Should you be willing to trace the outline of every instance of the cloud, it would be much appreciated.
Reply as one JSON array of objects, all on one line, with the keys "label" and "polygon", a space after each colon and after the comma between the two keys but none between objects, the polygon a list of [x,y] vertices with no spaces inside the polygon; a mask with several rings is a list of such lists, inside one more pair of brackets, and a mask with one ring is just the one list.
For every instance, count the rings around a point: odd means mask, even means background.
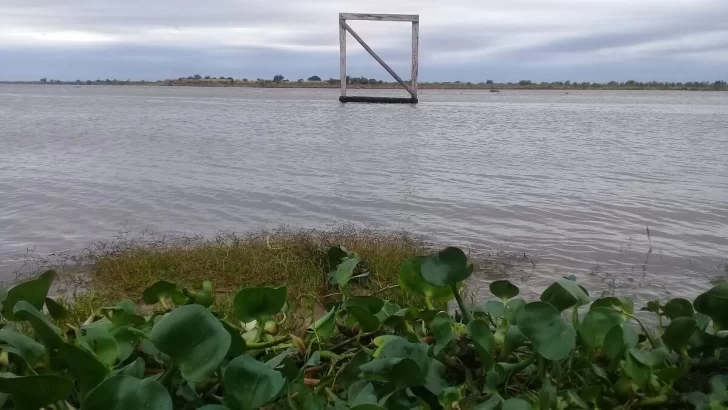
[{"label": "cloud", "polygon": [[[480,0],[403,0],[399,1],[369,0],[364,10],[360,1],[346,0],[213,0],[206,2],[183,0],[65,0],[3,0],[0,4],[0,79],[34,79],[40,76],[75,78],[84,76],[102,77],[109,72],[118,77],[154,79],[217,69],[219,75],[269,76],[278,71],[290,77],[303,77],[314,71],[336,78],[338,55],[337,15],[339,11],[368,11],[399,13],[418,13],[421,17],[421,80],[483,81],[484,72],[502,75],[501,81],[515,80],[512,76],[537,80],[561,78],[575,65],[591,73],[589,80],[610,77],[605,67],[621,74],[628,68],[639,73],[654,71],[653,79],[678,80],[727,78],[728,55],[728,6],[724,0],[513,0],[506,2],[484,2]],[[352,27],[377,51],[404,73],[409,58],[410,34],[406,23],[351,22]],[[386,75],[351,38],[348,46],[353,73],[382,78]],[[665,71],[659,65],[669,63],[674,69]]]}]

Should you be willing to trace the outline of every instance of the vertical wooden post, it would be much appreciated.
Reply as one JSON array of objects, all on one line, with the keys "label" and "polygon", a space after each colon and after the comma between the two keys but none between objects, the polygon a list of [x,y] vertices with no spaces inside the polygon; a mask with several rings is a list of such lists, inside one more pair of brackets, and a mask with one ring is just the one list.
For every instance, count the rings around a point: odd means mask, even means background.
[{"label": "vertical wooden post", "polygon": [[414,94],[413,98],[417,99],[417,95],[418,91],[417,89],[418,77],[418,60],[419,38],[419,21],[412,21],[412,53],[411,76],[411,88]]},{"label": "vertical wooden post", "polygon": [[342,98],[346,96],[347,80],[346,75],[346,47],[347,33],[343,23],[345,22],[340,16],[339,25],[340,53],[340,74],[341,94]]}]

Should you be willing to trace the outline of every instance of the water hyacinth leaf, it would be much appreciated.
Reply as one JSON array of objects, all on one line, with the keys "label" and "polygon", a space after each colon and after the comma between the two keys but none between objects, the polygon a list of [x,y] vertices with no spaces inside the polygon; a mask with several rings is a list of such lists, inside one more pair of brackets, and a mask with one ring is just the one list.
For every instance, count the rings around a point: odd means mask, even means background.
[{"label": "water hyacinth leaf", "polygon": [[560,360],[568,356],[575,346],[576,337],[576,333],[573,327],[563,318],[558,310],[551,304],[544,302],[533,302],[525,305],[519,314],[518,319],[518,325],[521,331],[532,343],[536,351],[543,357],[549,360]]},{"label": "water hyacinth leaf", "polygon": [[516,298],[508,301],[505,308],[504,317],[507,322],[511,324],[517,324],[517,318],[520,311],[526,304],[525,300],[520,298]]},{"label": "water hyacinth leaf", "polygon": [[330,271],[334,271],[344,259],[351,256],[349,252],[344,248],[340,246],[331,246],[327,251],[327,258],[328,266]]},{"label": "water hyacinth leaf", "polygon": [[447,409],[454,408],[458,408],[459,406],[455,407],[454,405],[462,399],[462,395],[459,389],[452,387],[448,387],[443,389],[438,396],[438,401],[443,407]]},{"label": "water hyacinth leaf", "polygon": [[375,359],[367,363],[360,366],[359,368],[366,379],[369,380],[392,383],[396,388],[403,388],[424,385],[426,381],[425,377],[426,375],[415,361],[409,358],[392,358],[388,359]]},{"label": "water hyacinth leaf", "polygon": [[171,297],[173,292],[176,290],[177,286],[176,284],[163,280],[161,280],[156,282],[144,290],[142,296],[144,303],[150,305],[155,304],[167,298]]},{"label": "water hyacinth leaf", "polygon": [[381,299],[373,296],[355,296],[347,299],[344,305],[345,307],[352,306],[358,306],[364,308],[369,312],[373,314],[380,312],[384,306],[385,302]]},{"label": "water hyacinth leaf", "polygon": [[676,317],[665,330],[662,339],[666,346],[678,352],[687,346],[689,341],[693,334],[698,328],[695,320],[690,317]]},{"label": "water hyacinth leaf", "polygon": [[449,247],[442,250],[437,253],[427,257],[423,260],[421,268],[422,277],[429,283],[435,286],[451,286],[463,281],[471,275],[473,267],[469,267],[467,263],[467,256],[461,249],[453,247]]},{"label": "water hyacinth leaf", "polygon": [[560,312],[566,309],[576,306],[582,306],[589,303],[589,296],[576,282],[566,279],[560,279],[547,288],[541,295],[541,301],[551,304]]},{"label": "water hyacinth leaf", "polygon": [[144,333],[134,328],[124,326],[114,329],[111,333],[112,337],[116,340],[118,351],[118,361],[123,362],[132,355],[140,340],[145,337]]},{"label": "water hyacinth leaf", "polygon": [[490,368],[493,362],[492,355],[492,351],[495,344],[495,338],[488,324],[484,321],[480,319],[476,319],[467,324],[467,334],[472,339],[474,348],[480,357],[485,367]]},{"label": "water hyacinth leaf", "polygon": [[494,318],[500,318],[504,316],[505,311],[505,307],[502,301],[498,300],[491,300],[484,303],[477,304],[473,311],[473,312],[477,312],[487,314]]},{"label": "water hyacinth leaf", "polygon": [[313,326],[309,329],[316,334],[318,338],[325,340],[329,339],[333,334],[336,328],[336,315],[338,310],[335,306],[323,316],[314,322]]},{"label": "water hyacinth leaf", "polygon": [[204,281],[203,286],[201,291],[193,291],[186,288],[182,288],[182,293],[190,299],[193,303],[201,305],[206,308],[211,306],[214,302],[214,294],[213,285],[211,281]]},{"label": "water hyacinth leaf", "polygon": [[710,317],[713,321],[721,330],[728,329],[728,283],[721,283],[696,298],[693,305],[696,311]]},{"label": "water hyacinth leaf", "polygon": [[230,410],[226,407],[221,405],[215,404],[211,404],[207,405],[197,408],[197,410]]},{"label": "water hyacinth leaf", "polygon": [[421,269],[422,263],[426,257],[422,256],[414,256],[405,260],[400,269],[399,280],[400,287],[405,291],[416,296],[427,297],[440,302],[447,302],[455,298],[451,286],[435,286],[426,281],[422,276]]},{"label": "water hyacinth leaf", "polygon": [[78,386],[83,393],[90,391],[102,382],[109,372],[109,369],[102,363],[91,353],[86,350],[67,343],[62,343],[59,348],[59,356],[66,364],[70,373],[74,378]]},{"label": "water hyacinth leaf", "polygon": [[610,308],[616,310],[618,310],[630,315],[634,313],[634,303],[630,299],[623,297],[605,297],[596,300],[592,303],[590,309],[601,308]]},{"label": "water hyacinth leaf", "polygon": [[360,372],[360,368],[363,364],[368,363],[371,359],[370,355],[365,350],[359,350],[349,362],[342,367],[337,376],[337,381],[342,387],[346,388],[359,379]]},{"label": "water hyacinth leaf", "polygon": [[396,339],[388,342],[379,347],[377,351],[377,359],[391,359],[408,358],[418,365],[420,373],[426,375],[429,367],[428,346],[422,343],[412,343],[404,339]]},{"label": "water hyacinth leaf", "polygon": [[497,297],[504,299],[510,299],[518,295],[520,291],[518,287],[507,280],[499,280],[492,282],[489,286],[490,291]]},{"label": "water hyacinth leaf", "polygon": [[248,355],[242,355],[231,361],[223,372],[223,381],[225,388],[225,404],[234,409],[258,409],[276,398],[284,386],[285,380],[281,373],[256,360]]},{"label": "water hyacinth leaf", "polygon": [[445,379],[446,370],[446,366],[436,359],[430,358],[428,365],[428,371],[424,387],[431,393],[436,396],[439,395],[442,390],[448,387],[448,383]]},{"label": "water hyacinth leaf", "polygon": [[10,288],[6,293],[2,308],[2,314],[5,319],[9,321],[15,321],[14,309],[16,304],[22,300],[31,305],[37,310],[41,310],[56,274],[54,270],[48,270],[39,275],[37,278],[22,282]]},{"label": "water hyacinth leaf", "polygon": [[611,359],[615,359],[628,349],[637,346],[638,342],[638,334],[629,323],[622,323],[621,325],[615,326],[610,329],[605,336],[603,346],[603,350],[606,356]]},{"label": "water hyacinth leaf", "polygon": [[73,391],[73,381],[64,377],[53,375],[37,375],[21,377],[7,373],[0,373],[0,392],[10,394],[16,409],[21,410],[37,410],[51,404],[64,399]]},{"label": "water hyacinth leaf", "polygon": [[430,327],[436,340],[436,344],[433,351],[436,356],[451,342],[455,339],[455,335],[454,331],[452,318],[445,312],[439,312],[431,322]]},{"label": "water hyacinth leaf", "polygon": [[54,320],[59,321],[64,320],[68,315],[67,309],[53,299],[48,297],[46,297],[45,301],[45,305],[50,315]]},{"label": "water hyacinth leaf", "polygon": [[504,400],[497,394],[492,396],[484,402],[477,404],[472,410],[495,410],[499,408]]},{"label": "water hyacinth leaf", "polygon": [[621,325],[624,321],[622,315],[610,308],[604,307],[599,307],[590,310],[584,317],[579,332],[583,341],[591,348],[600,348],[604,345],[604,340],[608,332],[615,326]]},{"label": "water hyacinth leaf", "polygon": [[31,304],[25,301],[20,301],[15,304],[13,312],[14,320],[29,321],[35,331],[38,338],[43,344],[52,349],[56,348],[62,343],[61,332],[59,328],[50,323],[46,317],[41,313]]},{"label": "water hyacinth leaf", "polygon": [[136,304],[131,300],[127,299],[118,303],[117,306],[100,308],[100,310],[111,323],[116,327],[129,326],[143,326],[146,321],[143,316],[136,315]]},{"label": "water hyacinth leaf", "polygon": [[657,367],[662,365],[667,357],[666,351],[662,348],[658,348],[654,350],[646,350],[635,348],[629,348],[629,356],[641,364],[650,367]]},{"label": "water hyacinth leaf", "polygon": [[94,353],[102,363],[108,367],[112,366],[116,363],[119,356],[119,347],[116,340],[110,331],[102,327],[86,327],[81,329],[78,339],[81,346]]},{"label": "water hyacinth leaf", "polygon": [[385,408],[375,404],[361,404],[350,408],[350,410],[385,410]]},{"label": "water hyacinth leaf", "polygon": [[44,345],[25,335],[14,330],[13,328],[6,326],[0,330],[0,340],[9,346],[17,349],[18,353],[28,364],[32,366],[47,357],[47,351]]},{"label": "water hyacinth leaf", "polygon": [[354,305],[354,306],[345,307],[350,316],[354,318],[364,332],[371,332],[377,330],[381,325],[380,321],[374,314],[370,313],[368,309],[364,307]]},{"label": "water hyacinth leaf", "polygon": [[122,368],[117,371],[117,374],[129,376],[141,379],[144,377],[144,371],[146,365],[144,359],[140,358],[134,359],[134,361]]},{"label": "water hyacinth leaf", "polygon": [[333,283],[341,287],[346,286],[353,275],[355,269],[361,261],[358,257],[350,257],[344,259],[336,268],[333,272]]},{"label": "water hyacinth leaf", "polygon": [[162,384],[152,378],[142,379],[124,375],[116,375],[103,382],[89,393],[84,404],[84,410],[135,410],[139,409],[152,410],[173,410],[172,398]]},{"label": "water hyacinth leaf", "polygon": [[526,339],[525,335],[521,332],[520,328],[516,325],[510,325],[506,330],[504,336],[504,342],[502,356],[500,357],[505,357],[516,349],[523,345]]},{"label": "water hyacinth leaf", "polygon": [[236,319],[246,323],[256,320],[263,321],[268,317],[272,316],[280,312],[285,304],[287,297],[287,287],[283,286],[278,288],[266,287],[250,287],[240,290],[236,295],[233,302]]},{"label": "water hyacinth leaf", "polygon": [[242,337],[240,332],[231,325],[220,318],[220,322],[225,330],[230,336],[231,343],[225,357],[228,358],[233,358],[238,356],[244,353],[247,349],[245,339]]},{"label": "water hyacinth leaf", "polygon": [[187,305],[178,308],[166,315],[157,323],[149,334],[149,340],[163,353],[169,356],[180,369],[183,377],[188,381],[197,382],[203,382],[214,373],[227,354],[231,343],[231,337],[217,318],[201,305]]},{"label": "water hyacinth leaf", "polygon": [[370,381],[362,380],[351,385],[347,390],[347,395],[349,406],[353,407],[364,404],[372,404],[376,405],[378,401],[374,386]]},{"label": "water hyacinth leaf", "polygon": [[666,316],[671,320],[681,317],[685,317],[692,318],[694,313],[692,304],[687,299],[681,298],[675,298],[667,302],[663,307],[663,311]]},{"label": "water hyacinth leaf", "polygon": [[516,398],[512,398],[503,402],[502,410],[533,410],[533,408],[527,401],[520,399]]},{"label": "water hyacinth leaf", "polygon": [[633,381],[643,390],[648,383],[650,378],[651,372],[650,368],[641,363],[637,360],[630,354],[626,356],[626,359],[622,363],[622,368],[627,376]]}]

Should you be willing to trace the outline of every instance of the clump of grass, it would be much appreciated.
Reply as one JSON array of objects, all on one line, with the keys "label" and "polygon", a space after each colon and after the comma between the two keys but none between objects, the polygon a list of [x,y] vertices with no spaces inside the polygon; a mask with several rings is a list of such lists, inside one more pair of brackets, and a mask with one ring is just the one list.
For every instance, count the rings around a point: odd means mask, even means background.
[{"label": "clump of grass", "polygon": [[345,226],[324,230],[308,230],[281,228],[274,231],[259,231],[243,235],[221,234],[212,239],[194,238],[169,239],[165,238],[140,238],[132,240],[116,240],[112,246],[96,246],[89,257],[93,261],[88,272],[89,287],[102,299],[117,300],[125,298],[137,300],[144,289],[156,281],[163,279],[185,286],[198,288],[204,280],[213,280],[221,297],[246,286],[288,286],[289,297],[294,300],[309,296],[322,300],[335,291],[328,285],[325,253],[329,246],[341,245],[357,253],[365,263],[370,276],[359,284],[369,292],[381,292],[382,296],[405,302],[402,292],[393,292],[391,288],[398,283],[400,265],[407,257],[428,253],[432,247],[427,239],[404,232],[392,232],[379,229]]}]

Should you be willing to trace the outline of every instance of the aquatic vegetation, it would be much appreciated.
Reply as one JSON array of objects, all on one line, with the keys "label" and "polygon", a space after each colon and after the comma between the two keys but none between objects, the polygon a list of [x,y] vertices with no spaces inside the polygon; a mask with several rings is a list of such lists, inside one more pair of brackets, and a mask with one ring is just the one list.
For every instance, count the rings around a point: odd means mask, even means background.
[{"label": "aquatic vegetation", "polygon": [[[326,252],[324,272],[340,291],[324,312],[298,334],[282,333],[290,314],[289,297],[292,291],[286,287],[253,286],[240,289],[231,300],[234,319],[226,318],[215,310],[215,291],[212,281],[203,281],[200,288],[183,287],[168,281],[158,281],[140,292],[145,310],[128,299],[94,312],[80,325],[69,324],[67,308],[47,296],[56,272],[49,271],[1,292],[3,326],[0,330],[0,407],[30,410],[43,408],[103,410],[170,409],[243,410],[260,408],[373,410],[378,409],[590,409],[675,408],[728,409],[728,338],[728,284],[720,284],[690,301],[682,298],[651,302],[639,311],[627,297],[594,298],[571,277],[557,280],[532,302],[519,297],[519,287],[504,279],[489,284],[493,299],[472,306],[465,303],[459,292],[474,270],[464,251],[453,247],[403,260],[399,274],[400,291],[422,300],[425,308],[404,305],[355,291],[353,284],[367,273],[363,256],[337,245]],[[454,301],[458,308],[451,312],[435,309],[433,305]],[[643,315],[657,315],[657,325],[653,330],[643,323]]]}]

